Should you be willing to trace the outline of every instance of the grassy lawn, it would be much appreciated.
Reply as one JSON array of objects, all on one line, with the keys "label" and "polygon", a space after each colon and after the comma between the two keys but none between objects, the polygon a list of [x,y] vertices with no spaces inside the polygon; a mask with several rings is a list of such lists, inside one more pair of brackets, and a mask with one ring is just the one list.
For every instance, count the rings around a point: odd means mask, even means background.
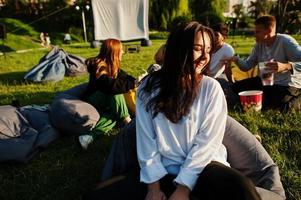
[{"label": "grassy lawn", "polygon": [[[16,164],[10,163],[0,164],[0,199],[10,200],[23,199],[37,199],[50,200],[54,199],[58,200],[65,199],[81,199],[81,195],[90,189],[99,181],[102,168],[115,135],[118,130],[114,130],[110,136],[104,136],[90,146],[87,151],[83,151],[78,144],[76,136],[64,137],[54,142],[46,149],[37,155],[27,164]],[[242,113],[238,107],[236,110],[230,110],[230,115],[239,121],[254,133],[261,135],[263,139],[263,144],[273,159],[279,166],[282,179],[286,192],[287,198],[290,200],[301,199],[301,122],[301,113],[296,113],[282,114],[276,111],[272,111],[257,113]],[[35,104],[46,104],[51,102],[56,92],[62,91],[89,80],[87,75],[72,78],[66,77],[61,81],[56,83],[36,84],[24,83],[22,79],[26,72],[38,63],[39,59],[48,52],[48,49],[32,51],[20,54],[14,53],[7,53],[6,56],[0,56],[0,105],[10,104],[14,99],[18,99],[22,105]],[[137,76],[153,62],[153,56],[156,50],[166,40],[152,40],[152,47],[141,47],[140,53],[128,53],[124,55],[122,62],[122,68],[132,75]],[[242,57],[248,55],[254,42],[254,38],[248,38],[237,36],[229,38],[228,42],[235,44],[235,50]],[[75,44],[77,45],[61,46],[66,52],[86,58],[97,55],[99,49],[93,49],[89,48],[88,44]],[[14,50],[23,48],[22,44],[14,43]],[[32,44],[30,48],[39,46],[36,44]],[[299,43],[301,43],[301,37],[297,36]]]}]

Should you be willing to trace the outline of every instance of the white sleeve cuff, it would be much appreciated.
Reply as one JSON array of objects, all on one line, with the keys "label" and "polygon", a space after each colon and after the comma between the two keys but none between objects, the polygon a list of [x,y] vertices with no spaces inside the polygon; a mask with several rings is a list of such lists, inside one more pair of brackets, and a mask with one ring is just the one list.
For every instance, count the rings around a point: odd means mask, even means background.
[{"label": "white sleeve cuff", "polygon": [[155,182],[159,180],[167,174],[167,172],[163,165],[160,163],[153,163],[153,164],[146,166],[142,168],[141,167],[140,174],[140,181],[146,183],[151,183]]},{"label": "white sleeve cuff", "polygon": [[184,169],[182,168],[180,172],[174,181],[179,184],[187,186],[187,187],[191,190],[191,192],[194,187],[199,176],[191,171],[186,169]]}]

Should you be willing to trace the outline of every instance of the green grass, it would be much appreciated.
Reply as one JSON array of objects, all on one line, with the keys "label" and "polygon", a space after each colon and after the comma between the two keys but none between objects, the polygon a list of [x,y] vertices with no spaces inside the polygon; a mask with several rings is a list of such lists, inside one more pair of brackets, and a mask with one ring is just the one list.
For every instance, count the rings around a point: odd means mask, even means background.
[{"label": "green grass", "polygon": [[7,52],[19,50],[23,49],[36,48],[40,47],[39,42],[39,33],[36,31],[30,26],[23,23],[19,20],[8,18],[2,18],[1,20],[0,18],[0,22],[5,24],[6,26],[7,36],[6,40],[2,40],[0,44],[0,52]]},{"label": "green grass", "polygon": [[[1,40],[0,43],[0,52],[10,52],[19,50],[35,48],[39,48],[41,47],[40,42],[40,33],[37,29],[39,28],[37,26],[35,30],[35,28],[27,24],[22,22],[21,20],[9,18],[0,18],[0,23],[4,23],[6,27],[7,37],[5,40]],[[53,31],[48,33],[51,39],[51,44],[56,45],[60,45],[63,43],[64,33],[62,32],[56,32],[54,29]],[[79,42],[83,42],[83,38],[82,37],[75,34],[73,34],[77,31],[73,28],[70,33],[71,34],[72,42],[75,43]]]},{"label": "green grass", "polygon": [[[100,178],[101,171],[111,145],[116,133],[119,130],[114,130],[110,136],[103,136],[89,147],[88,151],[83,151],[78,144],[76,136],[63,137],[53,143],[46,149],[37,155],[27,164],[2,163],[0,166],[0,199],[12,200],[21,199],[38,199],[49,200],[54,199],[58,200],[65,199],[81,199],[81,196],[95,185]],[[254,133],[261,135],[263,139],[263,144],[273,159],[279,166],[282,180],[289,200],[301,199],[300,189],[301,185],[301,113],[296,113],[282,114],[276,111],[272,111],[257,113],[243,113],[238,110],[231,110],[230,114]],[[6,56],[0,56],[0,105],[10,104],[12,100],[18,99],[22,105],[51,103],[56,92],[62,91],[89,80],[87,75],[72,78],[66,77],[61,82],[42,84],[23,83],[22,79],[26,72],[34,66],[44,54],[48,52],[48,49],[42,49],[20,54],[14,53],[7,53]],[[165,40],[152,40],[153,45],[150,47],[141,47],[140,53],[128,53],[123,56],[122,64],[122,68],[132,75],[137,76],[153,62],[153,56],[156,50]],[[76,45],[62,46],[65,51],[72,54],[81,56],[85,58],[97,55],[99,49],[93,49],[89,48],[88,44],[78,44]],[[239,55],[248,55],[254,42],[254,38],[244,38],[237,36],[235,37],[236,45],[235,49]],[[12,48],[20,49],[19,43],[12,39],[11,44],[15,43],[17,47]],[[229,43],[233,42],[233,38],[229,37]],[[9,37],[21,37],[16,35],[9,35]],[[297,38],[300,43],[301,36]],[[39,45],[35,43],[30,45]]]}]

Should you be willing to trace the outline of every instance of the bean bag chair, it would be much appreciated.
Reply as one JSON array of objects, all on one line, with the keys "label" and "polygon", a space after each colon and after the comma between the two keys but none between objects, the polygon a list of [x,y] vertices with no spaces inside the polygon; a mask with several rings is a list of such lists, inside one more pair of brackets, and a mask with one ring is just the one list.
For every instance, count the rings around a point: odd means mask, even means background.
[{"label": "bean bag chair", "polygon": [[[229,116],[227,122],[225,134],[223,142],[227,149],[228,155],[228,161],[230,165],[252,180],[262,200],[281,200],[285,199],[285,193],[281,182],[278,168],[264,148],[249,131],[235,120]],[[137,168],[139,167],[137,159],[136,148],[136,137],[135,120],[131,120],[133,121],[123,129],[121,131],[118,135],[112,147],[102,172],[101,180],[104,181],[116,176],[124,174],[130,169]]]},{"label": "bean bag chair", "polygon": [[83,58],[73,55],[67,53],[62,49],[55,46],[52,50],[40,59],[39,63],[27,72],[24,77],[24,80],[37,83],[52,81],[59,81],[63,79],[65,75],[68,76],[75,76],[87,73],[87,69]]},{"label": "bean bag chair", "polygon": [[83,92],[87,86],[87,82],[83,84],[79,85],[63,92],[57,93],[51,105],[50,114],[51,121],[53,126],[59,130],[63,134],[71,135],[74,134],[83,134],[87,132],[92,130],[100,118],[99,114],[95,108],[90,104],[81,100],[80,97]]},{"label": "bean bag chair", "polygon": [[1,112],[0,121],[0,162],[9,161],[25,163],[32,159],[34,155],[40,151],[48,146],[52,141],[56,140],[60,136],[57,130],[51,126],[49,118],[49,111],[47,107],[31,106],[27,106],[18,108],[8,105],[5,106],[0,106],[0,114]]},{"label": "bean bag chair", "polygon": [[[63,133],[68,135],[73,134],[83,134],[88,132],[93,129],[100,118],[99,114],[95,108],[90,104],[81,100],[80,97],[86,88],[88,83],[86,83],[79,85],[72,88],[63,92],[57,93],[51,105],[51,121],[54,127],[55,127]],[[132,115],[135,115],[135,106],[136,88],[123,95],[124,96],[129,110]]]},{"label": "bean bag chair", "polygon": [[227,122],[225,134],[223,141],[223,143],[227,149],[228,157],[228,161],[232,167],[236,169],[246,176],[251,179],[257,188],[256,188],[262,199],[263,200],[278,200],[285,199],[284,189],[281,182],[278,167],[273,161],[269,155],[259,141],[243,126],[231,117],[228,117]]}]

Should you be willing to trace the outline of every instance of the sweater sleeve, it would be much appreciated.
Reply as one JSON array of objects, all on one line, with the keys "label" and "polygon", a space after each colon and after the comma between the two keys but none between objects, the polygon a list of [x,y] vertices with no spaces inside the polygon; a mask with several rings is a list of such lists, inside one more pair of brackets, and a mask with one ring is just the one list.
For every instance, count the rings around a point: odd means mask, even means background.
[{"label": "sweater sleeve", "polygon": [[258,53],[257,43],[252,50],[251,54],[245,59],[238,58],[237,63],[238,67],[243,71],[247,71],[254,67],[258,64],[258,56],[257,56],[259,52]]},{"label": "sweater sleeve", "polygon": [[[156,141],[157,137],[152,123],[152,118],[151,114],[146,111],[145,105],[138,95],[136,100],[136,125],[137,147],[137,154],[140,167],[140,181],[148,184],[157,181],[167,174],[167,171],[163,165],[161,161],[161,155],[158,149],[158,146]],[[141,92],[138,90],[138,94]]]},{"label": "sweater sleeve", "polygon": [[105,75],[102,75],[98,78],[92,83],[91,84],[91,88],[93,88],[93,90],[98,90],[104,93],[109,94],[120,94],[128,92],[130,89],[134,89],[135,87],[135,78],[125,72],[121,70],[120,71],[118,74],[117,78],[111,78],[104,74]]},{"label": "sweater sleeve", "polygon": [[205,109],[204,111],[200,111],[204,117],[201,123],[197,134],[194,139],[193,144],[184,162],[181,167],[178,175],[174,181],[182,185],[186,185],[188,187],[192,190],[200,174],[203,170],[213,159],[213,158],[222,147],[222,142],[224,135],[226,123],[227,113],[227,106],[225,98],[222,90],[219,84],[215,83],[212,89],[211,88],[212,92],[206,94],[206,104],[204,105]]},{"label": "sweater sleeve", "polygon": [[288,61],[292,63],[293,70],[293,74],[300,74],[301,72],[301,47],[295,39],[291,37],[287,37],[285,41],[284,46],[287,58],[288,58]]}]

